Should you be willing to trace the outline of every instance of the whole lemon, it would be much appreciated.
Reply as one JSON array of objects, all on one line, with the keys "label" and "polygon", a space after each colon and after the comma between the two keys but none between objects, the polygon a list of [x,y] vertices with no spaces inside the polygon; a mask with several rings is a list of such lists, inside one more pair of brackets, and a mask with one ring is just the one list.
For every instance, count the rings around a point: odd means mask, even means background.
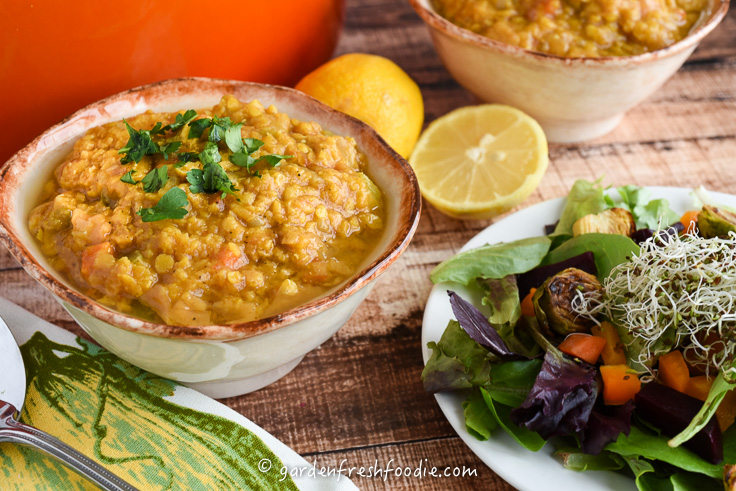
[{"label": "whole lemon", "polygon": [[301,80],[295,88],[308,94],[336,109],[363,121],[374,129],[401,155],[406,158],[411,152],[418,138],[422,127],[424,116],[423,100],[418,86],[400,67],[390,60],[380,56],[358,53],[353,53],[340,56],[319,67]]}]

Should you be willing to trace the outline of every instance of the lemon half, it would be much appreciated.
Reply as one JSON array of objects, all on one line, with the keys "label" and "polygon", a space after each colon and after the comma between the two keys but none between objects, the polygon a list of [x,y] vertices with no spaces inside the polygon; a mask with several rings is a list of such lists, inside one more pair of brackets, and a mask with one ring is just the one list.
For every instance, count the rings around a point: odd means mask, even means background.
[{"label": "lemon half", "polygon": [[517,109],[507,106],[490,104],[460,108],[435,120],[422,134],[409,160],[416,174],[422,195],[436,208],[450,216],[463,219],[488,219],[505,212],[521,203],[537,188],[548,166],[548,150],[546,137],[540,125],[533,119]]}]

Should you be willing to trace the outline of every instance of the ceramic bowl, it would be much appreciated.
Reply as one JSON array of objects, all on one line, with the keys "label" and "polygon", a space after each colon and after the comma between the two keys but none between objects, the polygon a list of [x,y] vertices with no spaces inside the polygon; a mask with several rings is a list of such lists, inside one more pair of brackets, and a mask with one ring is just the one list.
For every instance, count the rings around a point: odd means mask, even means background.
[{"label": "ceramic bowl", "polygon": [[408,0],[428,27],[437,52],[450,74],[464,87],[483,101],[508,104],[526,112],[541,124],[550,142],[572,142],[588,140],[606,134],[617,126],[625,112],[659,88],[684,62],[700,42],[721,21],[728,9],[729,0],[709,0],[709,8],[687,37],[665,49],[630,57],[566,58],[532,51],[502,43],[462,28],[448,21],[433,10],[430,0]]},{"label": "ceramic bowl", "polygon": [[[88,334],[105,348],[131,363],[158,375],[182,382],[214,397],[227,397],[256,390],[275,381],[293,369],[307,353],[331,337],[346,321],[369,292],[374,282],[405,250],[416,228],[420,213],[420,195],[415,177],[409,165],[368,126],[297,91],[282,87],[214,79],[189,78],[170,80],[129,90],[88,106],[46,131],[10,159],[0,171],[0,238],[30,275],[51,291]],[[51,268],[27,228],[27,219],[42,186],[79,137],[92,127],[148,111],[167,112],[190,108],[212,107],[228,92],[243,101],[257,99],[266,106],[273,104],[281,111],[295,118],[319,123],[324,129],[354,138],[369,162],[367,172],[385,194],[386,230],[376,250],[364,260],[359,273],[326,295],[275,316],[240,324],[198,327],[174,326],[149,322],[117,312],[81,294],[66,279]]]}]

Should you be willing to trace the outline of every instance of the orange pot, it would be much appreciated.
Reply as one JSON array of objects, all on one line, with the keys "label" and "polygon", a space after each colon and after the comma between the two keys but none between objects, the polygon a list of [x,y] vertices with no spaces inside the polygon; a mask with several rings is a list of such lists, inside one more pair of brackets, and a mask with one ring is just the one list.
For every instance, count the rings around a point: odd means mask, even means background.
[{"label": "orange pot", "polygon": [[16,0],[0,4],[0,153],[0,164],[45,129],[86,104],[126,89],[164,79],[187,76],[204,76],[292,86],[304,75],[329,59],[335,47],[344,18],[344,0],[271,0],[267,2],[252,0],[212,0],[208,2],[191,0],[164,1],[78,0],[72,3],[61,0]]}]

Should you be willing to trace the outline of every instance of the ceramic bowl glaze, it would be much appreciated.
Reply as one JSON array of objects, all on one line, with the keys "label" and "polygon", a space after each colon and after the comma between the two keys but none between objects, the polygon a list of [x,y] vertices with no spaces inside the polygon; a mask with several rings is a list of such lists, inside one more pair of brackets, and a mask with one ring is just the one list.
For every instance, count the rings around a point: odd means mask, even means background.
[{"label": "ceramic bowl glaze", "polygon": [[617,126],[627,111],[662,86],[680,67],[700,42],[721,21],[728,9],[729,0],[710,0],[709,7],[686,38],[664,49],[631,57],[566,58],[528,50],[496,41],[453,24],[434,11],[430,0],[409,0],[413,7],[427,25],[437,52],[450,74],[464,87],[483,101],[507,104],[523,110],[539,122],[551,142],[572,142],[588,140],[606,134]]},{"label": "ceramic bowl glaze", "polygon": [[[417,226],[421,202],[417,183],[410,166],[367,125],[333,109],[300,92],[283,87],[215,79],[187,78],[170,80],[129,90],[88,106],[46,131],[14,156],[0,170],[0,238],[30,275],[55,294],[65,308],[90,336],[107,349],[131,363],[158,375],[184,383],[218,398],[246,393],[270,384],[293,369],[306,354],[332,336],[346,321],[369,292],[375,279],[395,261],[406,248]],[[146,321],[113,310],[82,294],[61,275],[51,268],[28,229],[27,220],[42,186],[79,137],[92,127],[149,111],[165,112],[214,106],[224,94],[231,94],[243,101],[258,100],[266,106],[272,104],[291,117],[319,123],[324,129],[353,138],[369,162],[367,172],[384,193],[386,210],[385,232],[375,251],[364,260],[357,274],[324,296],[277,315],[246,323],[197,327],[168,325]]]}]

